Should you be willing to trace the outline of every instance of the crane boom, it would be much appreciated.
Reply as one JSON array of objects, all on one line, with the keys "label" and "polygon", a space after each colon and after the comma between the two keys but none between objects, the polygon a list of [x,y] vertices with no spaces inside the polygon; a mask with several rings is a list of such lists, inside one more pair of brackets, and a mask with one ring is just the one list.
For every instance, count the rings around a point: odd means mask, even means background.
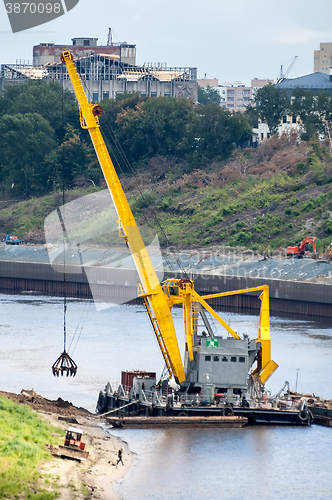
[{"label": "crane boom", "polygon": [[[63,51],[62,60],[66,66],[80,108],[81,126],[88,130],[116,210],[119,220],[120,230],[131,252],[140,279],[141,285],[149,306],[149,315],[154,327],[158,342],[170,373],[181,383],[186,378],[181,357],[168,298],[161,286],[124,192],[100,131],[99,117],[102,113],[102,108],[88,101],[71,55],[70,51]],[[158,325],[159,329],[155,328],[154,323]]]},{"label": "crane boom", "polygon": [[[140,279],[139,294],[143,299],[158,342],[169,372],[184,387],[190,384],[200,384],[198,378],[208,370],[215,375],[217,368],[207,367],[206,362],[211,362],[211,356],[203,350],[202,339],[197,339],[198,321],[198,314],[202,316],[204,322],[205,313],[199,313],[203,308],[211,314],[240,345],[233,349],[243,349],[247,357],[241,357],[243,363],[250,358],[250,366],[243,365],[244,369],[240,370],[246,381],[249,368],[256,358],[257,367],[251,373],[254,379],[264,384],[278,366],[271,358],[270,338],[268,285],[230,292],[201,296],[194,290],[193,280],[171,278],[160,283],[125,195],[100,131],[99,118],[103,111],[101,107],[88,101],[70,52],[65,50],[62,54],[62,61],[66,65],[80,109],[81,126],[88,130],[117,213],[120,233],[124,238],[130,250]],[[258,337],[254,348],[240,337],[216,312],[205,300],[224,296],[251,292],[260,290],[261,308]],[[183,305],[186,360],[185,358],[186,374],[181,357],[171,312],[173,305]],[[220,353],[229,353],[226,341],[220,337],[216,344],[220,341]],[[216,380],[219,387],[224,387],[223,371],[222,370]],[[257,348],[256,357],[251,354]],[[200,362],[202,374],[197,368]],[[219,357],[214,355],[214,361],[218,361]]]}]

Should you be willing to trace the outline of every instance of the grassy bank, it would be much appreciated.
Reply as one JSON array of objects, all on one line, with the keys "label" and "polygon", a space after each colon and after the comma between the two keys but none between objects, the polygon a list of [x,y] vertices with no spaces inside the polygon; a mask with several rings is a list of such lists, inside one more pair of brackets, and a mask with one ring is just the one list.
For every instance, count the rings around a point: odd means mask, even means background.
[{"label": "grassy bank", "polygon": [[[44,444],[59,444],[59,439],[64,431],[50,426],[33,413],[29,407],[20,405],[0,396],[0,498],[24,498],[34,500],[49,500],[59,497],[56,481],[52,480],[38,472],[38,467],[43,461],[52,459]],[[59,437],[55,436],[58,432]]]}]

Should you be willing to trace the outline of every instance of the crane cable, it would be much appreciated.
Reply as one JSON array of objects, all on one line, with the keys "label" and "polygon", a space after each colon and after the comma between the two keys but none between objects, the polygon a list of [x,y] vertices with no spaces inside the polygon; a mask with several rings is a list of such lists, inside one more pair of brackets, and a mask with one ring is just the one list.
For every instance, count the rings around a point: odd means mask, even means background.
[{"label": "crane cable", "polygon": [[62,65],[62,126],[61,130],[62,134],[61,140],[62,150],[62,198],[63,214],[58,206],[57,211],[62,229],[63,241],[63,269],[64,273],[63,298],[63,325],[64,329],[63,332],[64,346],[62,354],[57,359],[52,366],[52,372],[54,376],[57,376],[65,374],[68,376],[75,376],[77,371],[77,366],[76,364],[66,351],[66,344],[67,338],[66,323],[67,301],[67,290],[66,267],[66,243],[68,239],[68,236],[65,225],[65,175],[64,152],[63,143],[64,145],[64,90],[63,67]]},{"label": "crane cable", "polygon": [[[105,116],[105,127],[114,143],[115,146],[126,166],[130,173],[134,175],[135,173],[116,135],[114,130],[111,125],[107,116],[103,115]],[[171,248],[171,245],[167,235],[157,215],[156,210],[153,210],[151,213],[152,218],[154,219],[161,233],[168,248]],[[184,276],[189,280],[189,277],[176,253],[172,252],[174,256],[179,268]],[[164,257],[171,271],[175,272],[175,269],[167,254],[164,252]],[[144,192],[139,184],[137,184],[137,189],[139,193],[142,200],[146,201],[146,196],[145,198]],[[143,218],[147,225],[151,228],[151,224],[148,219],[144,210],[143,211]],[[101,131],[105,141],[105,136],[104,131],[101,126]],[[114,155],[113,147],[112,149],[113,155]],[[118,166],[119,164],[118,160],[117,162]],[[122,174],[123,172],[122,168],[121,170]]]}]

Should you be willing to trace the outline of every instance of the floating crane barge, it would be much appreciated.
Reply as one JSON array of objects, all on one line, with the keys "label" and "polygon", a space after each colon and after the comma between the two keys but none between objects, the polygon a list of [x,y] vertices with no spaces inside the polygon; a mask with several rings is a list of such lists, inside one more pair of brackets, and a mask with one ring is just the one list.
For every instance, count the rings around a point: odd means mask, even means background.
[{"label": "floating crane barge", "polygon": [[[120,414],[124,426],[125,418],[138,416],[160,418],[171,417],[170,422],[177,418],[188,418],[217,417],[222,420],[232,416],[247,419],[249,423],[294,424],[309,425],[313,417],[304,402],[296,408],[288,402],[268,398],[265,384],[278,366],[271,358],[269,310],[269,292],[268,285],[212,295],[201,296],[195,291],[193,279],[168,279],[160,283],[125,195],[100,131],[99,118],[103,112],[101,106],[88,102],[70,51],[64,51],[61,58],[66,67],[79,105],[81,126],[89,131],[92,141],[118,216],[119,237],[123,238],[131,252],[140,280],[138,295],[143,299],[155,335],[165,362],[165,374],[157,385],[155,376],[134,376],[130,384],[123,383],[115,389],[109,384],[100,393],[97,406],[98,411],[105,414],[116,425],[116,413]],[[241,338],[209,304],[207,300],[226,295],[233,295],[260,291],[261,307],[257,337],[251,340],[245,333]],[[182,361],[172,316],[172,306],[182,306],[183,310],[185,353]],[[207,313],[226,331],[226,338],[213,333]]]}]

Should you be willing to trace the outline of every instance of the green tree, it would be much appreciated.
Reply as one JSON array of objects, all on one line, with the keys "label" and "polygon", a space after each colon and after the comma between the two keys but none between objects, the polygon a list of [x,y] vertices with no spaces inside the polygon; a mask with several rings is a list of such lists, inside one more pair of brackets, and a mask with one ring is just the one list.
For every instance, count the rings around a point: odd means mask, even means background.
[{"label": "green tree", "polygon": [[199,106],[196,108],[197,118],[193,125],[194,129],[192,135],[195,146],[192,150],[191,157],[199,162],[215,159],[224,159],[229,157],[235,146],[240,145],[251,138],[252,132],[251,127],[241,112],[233,113],[224,109],[214,103],[210,103],[205,106]]},{"label": "green tree", "polygon": [[103,174],[96,156],[93,146],[89,137],[86,137],[87,141],[81,138],[75,129],[68,125],[66,129],[66,134],[63,142],[59,148],[57,156],[57,162],[58,166],[54,180],[54,188],[65,186],[66,189],[72,188],[75,185],[98,185],[103,176]]},{"label": "green tree", "polygon": [[201,105],[205,105],[212,102],[220,105],[221,99],[220,93],[219,93],[217,88],[211,87],[210,86],[204,87],[198,86],[198,101]]},{"label": "green tree", "polygon": [[0,163],[7,188],[12,188],[14,192],[21,194],[24,193],[29,197],[31,192],[37,193],[47,191],[51,164],[45,160],[57,147],[54,131],[47,120],[37,113],[31,113],[23,114],[19,113],[14,115],[5,115],[0,118],[0,134],[1,138],[0,147]]},{"label": "green tree", "polygon": [[19,113],[23,114],[32,113],[38,113],[48,121],[55,131],[59,143],[63,137],[63,130],[67,123],[69,123],[78,130],[80,129],[77,107],[73,93],[68,90],[63,90],[61,86],[58,82],[48,82],[44,80],[28,80],[27,82],[19,85],[11,86],[6,86],[1,95],[0,102],[0,117],[5,114],[12,115]]},{"label": "green tree", "polygon": [[147,159],[156,155],[173,156],[177,156],[181,150],[181,144],[187,133],[189,125],[195,117],[193,108],[193,104],[190,100],[183,98],[179,99],[166,97],[159,97],[157,98],[150,98],[137,104],[134,109],[130,108],[124,109],[118,113],[116,121],[118,137],[130,161],[137,162],[142,159]]},{"label": "green tree", "polygon": [[270,82],[263,87],[256,90],[253,99],[259,119],[268,124],[271,135],[276,132],[283,116],[288,114],[290,107],[290,99],[287,95],[285,89],[280,88]]}]

